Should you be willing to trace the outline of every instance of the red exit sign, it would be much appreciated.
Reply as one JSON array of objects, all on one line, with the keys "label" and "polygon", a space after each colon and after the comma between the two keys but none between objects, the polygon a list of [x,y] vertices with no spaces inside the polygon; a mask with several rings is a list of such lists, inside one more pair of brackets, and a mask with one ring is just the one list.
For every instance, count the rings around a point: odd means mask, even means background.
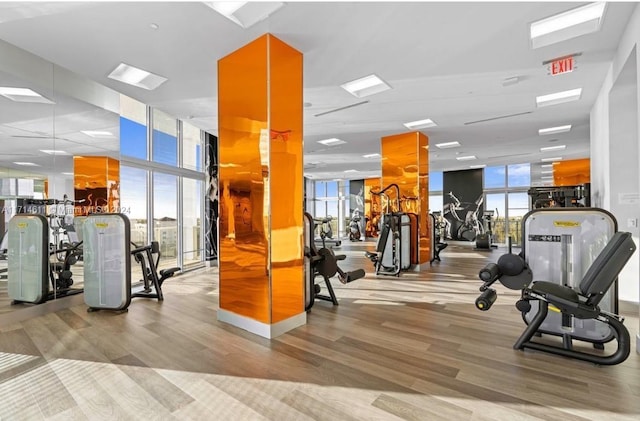
[{"label": "red exit sign", "polygon": [[575,65],[575,59],[572,55],[571,57],[566,57],[554,60],[549,63],[549,69],[551,75],[557,75],[574,71]]}]

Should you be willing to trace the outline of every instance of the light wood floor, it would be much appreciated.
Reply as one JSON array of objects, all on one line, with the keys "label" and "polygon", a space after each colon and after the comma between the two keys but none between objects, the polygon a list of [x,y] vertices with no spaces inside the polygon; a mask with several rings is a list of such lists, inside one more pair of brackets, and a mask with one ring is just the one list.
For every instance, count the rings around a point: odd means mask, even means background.
[{"label": "light wood floor", "polygon": [[[81,304],[0,328],[0,419],[5,420],[308,420],[636,420],[640,419],[640,356],[634,352],[623,365],[604,367],[537,352],[513,351],[512,345],[525,326],[514,306],[516,294],[501,289],[498,301],[488,313],[476,310],[473,303],[478,294],[477,269],[498,258],[501,252],[485,253],[452,246],[441,254],[443,261],[422,272],[403,274],[401,279],[371,276],[347,285],[334,282],[340,306],[318,301],[308,315],[308,324],[270,341],[216,321],[218,301],[216,269],[207,269],[183,275],[164,284],[165,302],[135,299],[128,313],[88,312]],[[363,267],[371,273],[371,265],[362,256],[363,246],[347,246],[345,267]],[[637,314],[630,314],[625,322],[635,340],[638,324]]]}]

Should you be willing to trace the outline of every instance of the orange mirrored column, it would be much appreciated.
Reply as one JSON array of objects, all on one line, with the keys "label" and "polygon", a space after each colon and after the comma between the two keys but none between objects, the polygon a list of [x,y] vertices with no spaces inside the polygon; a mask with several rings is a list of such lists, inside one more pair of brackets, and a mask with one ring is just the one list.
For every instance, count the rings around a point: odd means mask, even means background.
[{"label": "orange mirrored column", "polygon": [[396,198],[394,193],[389,190],[391,203],[396,203],[396,199],[400,200],[401,212],[414,213],[418,216],[418,238],[419,247],[417,251],[417,256],[419,264],[430,262],[430,240],[431,232],[428,215],[429,210],[428,197],[429,188],[428,183],[428,140],[427,136],[419,132],[406,133],[382,137],[381,141],[382,163],[382,188],[394,183],[398,185],[400,190],[400,198]]},{"label": "orange mirrored column", "polygon": [[75,216],[86,215],[90,213],[116,213],[120,212],[119,190],[119,174],[120,170],[119,161],[110,157],[100,156],[74,156],[74,197],[76,201],[83,200],[83,202],[75,206]]},{"label": "orange mirrored column", "polygon": [[272,337],[305,323],[303,257],[303,154],[302,131],[302,54],[269,33],[218,61],[219,166],[220,212],[219,224],[220,306],[217,318],[266,337]]},{"label": "orange mirrored column", "polygon": [[578,159],[576,160],[572,160],[556,162],[553,166],[554,186],[571,186],[578,185],[590,182],[590,159]]}]

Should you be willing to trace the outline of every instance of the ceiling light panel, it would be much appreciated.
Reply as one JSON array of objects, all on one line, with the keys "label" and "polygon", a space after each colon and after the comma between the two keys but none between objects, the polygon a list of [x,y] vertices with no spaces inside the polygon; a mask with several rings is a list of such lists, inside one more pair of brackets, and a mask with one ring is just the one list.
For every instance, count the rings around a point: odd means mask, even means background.
[{"label": "ceiling light panel", "polygon": [[246,29],[265,19],[284,5],[283,2],[261,2],[221,1],[215,1],[213,2],[202,2],[206,5],[233,22],[245,29]]},{"label": "ceiling light panel", "polygon": [[566,149],[566,145],[556,145],[558,146],[544,147],[540,148],[541,153],[542,152],[555,151],[565,150]]},{"label": "ceiling light panel", "polygon": [[540,166],[542,167],[540,168],[553,168],[553,164],[544,164]]},{"label": "ceiling light panel", "polygon": [[406,123],[402,124],[409,129],[420,129],[434,127],[438,125],[432,120],[430,119],[422,119],[424,120],[419,120]]},{"label": "ceiling light panel", "polygon": [[436,144],[435,146],[441,149],[452,148],[461,146],[459,142],[455,141],[453,142],[449,142]]},{"label": "ceiling light panel", "polygon": [[85,130],[87,131],[82,131],[80,132],[88,136],[96,138],[109,138],[114,137],[113,133],[108,131],[94,130]]},{"label": "ceiling light panel", "polygon": [[594,32],[600,29],[604,12],[606,6],[606,2],[596,2],[574,9],[534,22],[530,26],[530,36],[532,49],[538,48],[550,45]]},{"label": "ceiling light panel", "polygon": [[0,95],[12,101],[17,102],[37,103],[52,104],[56,103],[52,101],[38,93],[28,88],[4,87],[0,87]]},{"label": "ceiling light panel", "polygon": [[582,88],[578,88],[570,90],[549,94],[536,97],[536,105],[539,107],[555,105],[568,102],[574,101],[580,99],[582,90]]},{"label": "ceiling light panel", "polygon": [[375,94],[391,89],[389,85],[377,76],[374,74],[342,84],[341,87],[351,94],[358,98],[360,98]]},{"label": "ceiling light panel", "polygon": [[168,80],[167,78],[121,62],[108,76],[109,78],[134,86],[149,90],[153,90],[155,89]]},{"label": "ceiling light panel", "polygon": [[357,170],[353,169],[350,169],[348,170],[343,171],[346,173],[354,173],[358,172]]},{"label": "ceiling light panel", "polygon": [[485,168],[486,166],[486,164],[479,164],[477,165],[471,165],[470,168],[474,169]]},{"label": "ceiling light panel", "polygon": [[572,126],[570,125],[564,125],[562,126],[552,127],[538,130],[540,136],[541,135],[548,135],[561,133],[568,132],[571,130]]},{"label": "ceiling light panel", "polygon": [[40,165],[30,162],[13,162],[14,164],[22,166],[38,166]]},{"label": "ceiling light panel", "polygon": [[471,155],[467,156],[462,156],[456,157],[457,160],[462,161],[474,160],[478,158],[475,157],[477,156]]},{"label": "ceiling light panel", "polygon": [[58,150],[41,150],[39,151],[50,155],[69,155],[66,151]]},{"label": "ceiling light panel", "polygon": [[378,153],[373,153],[371,154],[366,154],[362,156],[365,158],[377,158],[382,156]]},{"label": "ceiling light panel", "polygon": [[541,162],[548,162],[559,161],[563,159],[562,157],[555,157],[551,158],[543,158],[542,157]]},{"label": "ceiling light panel", "polygon": [[318,141],[318,143],[328,146],[333,146],[348,143],[338,138],[329,138],[331,139],[327,139]]}]

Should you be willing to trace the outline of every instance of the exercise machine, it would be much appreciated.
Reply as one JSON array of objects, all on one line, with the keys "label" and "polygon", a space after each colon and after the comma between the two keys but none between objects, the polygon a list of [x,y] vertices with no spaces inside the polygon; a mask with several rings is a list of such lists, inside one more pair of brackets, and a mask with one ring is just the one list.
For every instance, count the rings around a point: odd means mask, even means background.
[{"label": "exercise machine", "polygon": [[83,251],[81,242],[73,243],[62,243],[57,246],[49,242],[50,236],[49,219],[43,215],[37,214],[15,214],[9,222],[8,238],[7,267],[8,292],[13,304],[26,303],[39,304],[49,300],[80,293],[82,288],[72,288],[73,283],[71,267],[81,259]]},{"label": "exercise machine", "polygon": [[[480,289],[482,293],[476,301],[477,309],[488,310],[497,298],[496,291],[488,287],[497,280],[510,289],[521,290],[521,298],[516,304],[527,327],[515,344],[514,349],[530,348],[604,365],[618,364],[627,358],[630,345],[629,335],[617,310],[617,277],[636,248],[629,233],[617,232],[615,218],[603,209],[583,208],[579,210],[563,209],[547,209],[530,212],[523,220],[523,248],[520,255],[508,254],[501,256],[496,264],[490,264],[480,271],[480,279],[484,282]],[[597,350],[604,350],[604,344],[617,339],[617,349],[612,355],[605,355],[573,350],[574,340],[589,343]],[[549,335],[562,338],[561,345],[543,344],[532,340],[533,336]]]},{"label": "exercise machine", "polygon": [[[474,241],[478,235],[484,233],[484,227],[480,220],[480,216],[485,195],[481,194],[474,203],[468,202],[461,202],[452,191],[446,195],[450,198],[449,202],[444,204],[444,216],[448,221],[449,226],[447,227],[449,237],[452,229],[455,233],[454,239],[462,241]],[[464,214],[462,217],[460,213]]]},{"label": "exercise machine", "polygon": [[[378,192],[371,191],[372,195],[380,196],[386,204],[382,216],[382,225],[374,252],[367,251],[365,255],[374,265],[376,275],[382,275],[399,276],[402,271],[409,270],[413,265],[418,263],[418,215],[400,211],[400,191],[397,184],[390,184]],[[392,210],[391,197],[386,193],[390,190],[395,191],[396,202],[395,211]]]},{"label": "exercise machine", "polygon": [[325,247],[329,244],[333,244],[336,248],[341,246],[341,239],[333,239],[333,230],[331,224],[333,217],[329,216],[327,217],[314,219],[314,229],[319,229],[319,236],[314,240],[318,246]]},{"label": "exercise machine", "polygon": [[153,241],[148,245],[136,248],[130,251],[136,262],[140,264],[142,272],[142,278],[138,285],[133,285],[132,298],[140,297],[145,298],[154,298],[159,301],[163,301],[162,285],[166,279],[173,277],[182,268],[178,267],[173,267],[159,270],[157,269],[160,261],[161,255],[159,243],[157,241]]},{"label": "exercise machine", "polygon": [[431,244],[430,242],[431,253],[430,266],[435,261],[441,262],[440,253],[441,251],[448,247],[448,243],[446,243],[441,240],[444,237],[439,232],[443,229],[438,221],[438,218],[436,217],[436,213],[440,214],[439,217],[441,218],[441,212],[434,212],[429,214],[430,219],[431,233]]},{"label": "exercise machine", "polygon": [[[345,272],[338,265],[338,261],[346,260],[346,255],[335,255],[332,249],[324,247],[317,249],[313,236],[314,218],[308,213],[304,213],[305,262],[305,310],[309,311],[314,304],[316,299],[332,302],[334,306],[339,304],[330,279],[337,274],[341,283],[346,284],[356,280],[362,278],[366,275],[364,269],[358,269],[353,271]],[[322,286],[315,281],[320,276],[329,295],[322,294]]]},{"label": "exercise machine", "polygon": [[104,309],[119,311],[126,311],[131,301],[130,231],[129,219],[121,214],[90,214],[83,224],[83,238],[85,243],[84,270],[84,300],[89,312]]},{"label": "exercise machine", "polygon": [[8,261],[7,273],[8,277],[8,295],[13,304],[26,303],[40,304],[47,300],[49,291],[48,287],[50,270],[49,263],[48,223],[44,216],[36,214],[32,215],[18,214],[13,216],[9,222],[8,233],[8,251],[7,255]]},{"label": "exercise machine", "polygon": [[351,217],[351,219],[348,225],[348,235],[350,241],[361,241],[361,235],[360,222],[362,219],[359,209],[355,209]]},{"label": "exercise machine", "polygon": [[485,210],[482,216],[484,232],[477,234],[476,239],[475,238],[476,243],[475,250],[487,250],[492,251],[493,249],[499,247],[495,244],[493,244],[493,226],[494,210]]},{"label": "exercise machine", "polygon": [[[0,261],[3,262],[7,262],[8,242],[8,237],[7,232],[5,232],[0,243]],[[0,269],[0,279],[7,279],[7,273],[8,269],[7,267],[3,267],[1,268]]]},{"label": "exercise machine", "polygon": [[527,191],[530,198],[530,209],[554,208],[559,207],[590,207],[590,183],[586,183],[581,185],[567,186],[532,187]]},{"label": "exercise machine", "polygon": [[[130,224],[128,218],[122,214],[93,214],[88,216],[83,225],[83,236],[85,240],[86,255],[85,266],[85,301],[89,311],[104,310],[127,311],[132,299],[138,297],[156,299],[163,302],[162,284],[165,280],[174,276],[180,270],[179,266],[158,271],[157,267],[161,256],[159,243],[155,241],[146,246],[137,247],[130,240]],[[138,284],[132,285],[131,278],[131,258],[141,265],[143,279]],[[131,249],[132,243],[135,248]]]}]

